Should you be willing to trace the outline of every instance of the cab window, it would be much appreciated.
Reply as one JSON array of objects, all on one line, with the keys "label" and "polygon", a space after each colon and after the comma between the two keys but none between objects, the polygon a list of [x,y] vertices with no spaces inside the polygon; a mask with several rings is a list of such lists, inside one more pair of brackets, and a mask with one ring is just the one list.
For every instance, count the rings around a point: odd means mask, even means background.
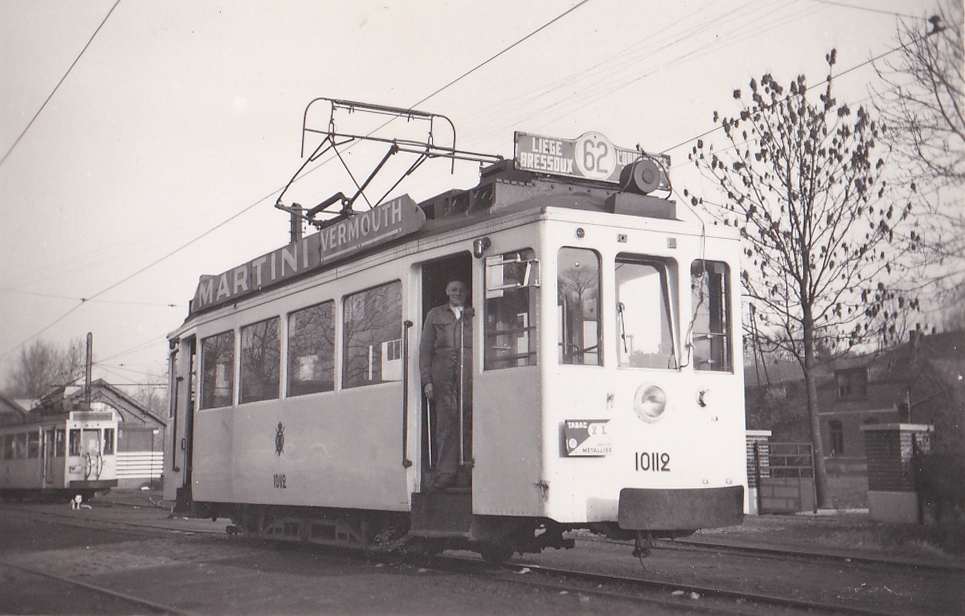
[{"label": "cab window", "polygon": [[558,254],[557,290],[558,308],[558,336],[559,360],[560,364],[601,365],[601,332],[599,316],[600,312],[600,256],[594,251],[585,249],[562,247]]},{"label": "cab window", "polygon": [[731,354],[730,316],[728,310],[730,298],[729,279],[729,269],[726,263],[716,261],[696,260],[691,264],[691,279],[693,322],[692,327],[693,360],[695,370],[723,371],[727,372],[732,371]]},{"label": "cab window", "polygon": [[488,258],[486,264],[486,291],[484,337],[485,341],[484,368],[488,370],[536,365],[537,326],[536,322],[538,293],[533,288],[539,285],[539,264],[532,249],[525,249]]},{"label": "cab window", "polygon": [[677,363],[672,322],[670,291],[670,265],[662,260],[633,255],[623,254],[617,256],[615,264],[617,335],[619,367],[666,369],[677,369]]}]

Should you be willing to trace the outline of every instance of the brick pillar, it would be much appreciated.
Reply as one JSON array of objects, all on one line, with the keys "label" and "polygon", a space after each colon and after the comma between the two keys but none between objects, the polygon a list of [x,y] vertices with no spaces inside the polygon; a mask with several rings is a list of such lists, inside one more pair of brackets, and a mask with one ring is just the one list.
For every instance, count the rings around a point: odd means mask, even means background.
[{"label": "brick pillar", "polygon": [[868,500],[872,519],[886,522],[917,523],[921,521],[918,498],[914,485],[912,460],[915,441],[932,432],[933,426],[921,424],[871,424],[860,426],[864,433],[869,485]]}]

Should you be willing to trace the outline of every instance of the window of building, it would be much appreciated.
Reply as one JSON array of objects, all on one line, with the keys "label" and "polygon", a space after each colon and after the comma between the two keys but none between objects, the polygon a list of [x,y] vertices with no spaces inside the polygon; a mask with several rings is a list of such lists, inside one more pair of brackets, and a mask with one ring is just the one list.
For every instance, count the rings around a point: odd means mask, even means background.
[{"label": "window of building", "polygon": [[289,359],[288,372],[288,396],[296,396],[313,393],[334,390],[335,342],[334,313],[334,302],[330,301],[294,312],[289,315],[288,350]]},{"label": "window of building", "polygon": [[532,249],[525,249],[488,258],[486,268],[486,292],[484,334],[485,341],[484,368],[488,370],[536,365],[537,326],[536,322],[538,294],[532,289],[539,285],[539,264]]},{"label": "window of building", "polygon": [[563,247],[558,253],[558,327],[559,363],[564,364],[601,365],[600,292],[600,257],[594,250]]},{"label": "window of building", "polygon": [[14,458],[15,454],[15,447],[14,443],[15,439],[15,435],[11,434],[4,435],[3,446],[3,458],[8,460]]},{"label": "window of building", "polygon": [[391,283],[347,296],[344,302],[344,354],[343,387],[348,388],[401,380],[402,359],[391,352],[402,339],[402,312],[401,283],[396,281]]},{"label": "window of building", "polygon": [[225,407],[232,405],[232,399],[234,368],[234,331],[227,331],[202,340],[202,394],[201,409]]},{"label": "window of building", "polygon": [[278,316],[241,327],[241,349],[240,404],[264,400],[279,398],[280,368],[281,355],[279,334],[280,320]]},{"label": "window of building", "polygon": [[691,329],[692,335],[694,369],[703,370],[732,372],[730,323],[728,310],[730,298],[729,282],[729,269],[726,263],[714,261],[696,260],[691,264],[691,278],[693,321]]},{"label": "window of building", "polygon": [[632,255],[622,254],[617,256],[615,267],[617,311],[617,341],[619,365],[623,367],[674,369],[678,368],[672,325],[669,265],[665,262]]},{"label": "window of building", "polygon": [[862,399],[867,397],[867,371],[863,368],[851,370],[841,371],[835,372],[835,377],[837,388],[837,397],[839,400]]},{"label": "window of building", "polygon": [[829,422],[829,431],[832,456],[839,456],[844,454],[844,435],[842,423],[836,419]]}]

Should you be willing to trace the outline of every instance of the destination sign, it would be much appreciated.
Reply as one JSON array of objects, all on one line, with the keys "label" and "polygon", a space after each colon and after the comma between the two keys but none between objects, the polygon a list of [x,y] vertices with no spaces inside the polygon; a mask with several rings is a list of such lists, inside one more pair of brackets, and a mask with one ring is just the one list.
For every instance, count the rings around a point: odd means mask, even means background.
[{"label": "destination sign", "polygon": [[[614,145],[602,133],[588,132],[575,139],[563,139],[516,132],[514,166],[519,170],[618,183],[624,167],[644,158],[653,159],[666,169],[669,165],[669,157],[645,154],[635,149],[620,148]],[[669,189],[669,184],[661,187]]]},{"label": "destination sign", "polygon": [[204,275],[199,281],[190,309],[192,313],[215,306],[235,301],[245,296],[286,281],[310,271],[319,269],[370,248],[417,231],[425,224],[426,217],[424,212],[407,194],[363,212],[358,212],[294,243],[268,253],[216,276]]}]

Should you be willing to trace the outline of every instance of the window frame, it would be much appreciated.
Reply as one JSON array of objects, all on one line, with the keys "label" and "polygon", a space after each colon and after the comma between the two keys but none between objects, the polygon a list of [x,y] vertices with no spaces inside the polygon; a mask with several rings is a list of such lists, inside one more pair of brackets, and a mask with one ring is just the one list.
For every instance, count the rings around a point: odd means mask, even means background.
[{"label": "window frame", "polygon": [[[483,371],[489,371],[537,366],[539,362],[540,293],[534,290],[540,287],[539,262],[536,251],[530,247],[524,247],[488,257],[484,280],[485,290],[483,325]],[[513,304],[506,304],[511,298],[518,305],[526,304],[526,312],[516,312],[516,325],[502,329],[493,329],[501,324],[510,324],[509,320],[499,320],[505,311],[496,309],[495,306],[513,308]],[[511,337],[507,342],[518,344],[525,339],[527,352],[501,356],[495,352],[514,349],[512,345],[496,345],[499,339]],[[519,280],[511,283],[506,282],[507,267],[514,268]],[[498,267],[499,276],[497,280],[492,280]],[[519,316],[525,316],[524,323],[519,324]]]},{"label": "window frame", "polygon": [[[241,326],[239,330],[240,348],[239,359],[238,405],[268,400],[280,399],[281,370],[281,318],[276,315]],[[246,347],[246,336],[252,339],[259,334],[254,329],[264,326],[263,338],[267,339],[272,324],[274,324],[274,345],[263,345],[263,355],[271,359],[270,352],[274,351],[274,369],[273,374],[258,374],[246,360],[254,355],[245,352],[255,347]],[[258,381],[260,376],[269,376],[260,384],[262,389],[261,393],[249,391],[254,383]],[[249,337],[247,332],[254,332]]]},{"label": "window frame", "polygon": [[[671,258],[628,252],[621,252],[614,257],[613,264],[614,280],[613,299],[616,304],[616,323],[615,328],[617,351],[617,368],[622,369],[643,369],[680,371],[681,367],[679,332],[678,332],[676,308],[679,300],[675,292],[679,266],[675,260]],[[666,321],[667,336],[671,347],[670,352],[665,354],[658,353],[653,355],[667,357],[669,366],[632,365],[628,360],[625,364],[621,358],[621,344],[625,342],[625,317],[621,315],[621,308],[624,304],[620,298],[621,284],[618,280],[617,272],[620,265],[642,265],[651,267],[658,273],[662,300],[659,312]],[[627,357],[633,357],[632,351]]]},{"label": "window frame", "polygon": [[[234,329],[229,329],[200,339],[201,358],[200,363],[201,380],[200,410],[208,410],[233,406],[235,397],[236,334]],[[208,341],[212,341],[221,337],[229,337],[231,342],[225,345],[225,350],[228,354],[229,362],[221,362],[215,361],[223,356],[221,354],[215,355],[213,366],[208,363],[210,355],[209,350],[205,348]],[[218,366],[223,364],[231,367],[226,372],[228,394],[226,400],[222,398],[219,404],[218,389]],[[209,368],[214,370],[210,374],[212,380],[209,381]]]},{"label": "window frame", "polygon": [[[602,299],[601,289],[602,285],[603,259],[600,253],[597,249],[563,245],[557,251],[556,269],[557,289],[557,343],[558,351],[557,358],[560,365],[602,366],[605,339],[603,321],[601,317]],[[595,258],[595,306],[591,306],[591,313],[595,312],[595,319],[580,318],[578,324],[581,330],[575,331],[577,323],[570,324],[569,311],[570,304],[564,285],[562,261],[564,257],[564,250],[584,253]],[[577,294],[580,314],[585,314],[584,309],[592,297],[584,301],[584,285],[578,280],[566,287]],[[586,347],[585,326],[591,322],[596,324],[595,344]],[[585,362],[587,355],[596,357],[594,362]],[[571,342],[578,338],[583,342],[583,347]],[[578,351],[567,353],[570,344]],[[591,292],[591,287],[587,286],[585,290]]]},{"label": "window frame", "polygon": [[[346,294],[342,297],[341,332],[341,388],[345,390],[387,383],[401,383],[402,359],[392,361],[399,361],[400,374],[398,378],[384,378],[385,358],[381,355],[384,345],[393,343],[404,336],[403,320],[404,300],[402,280],[397,279]],[[385,298],[394,300],[393,313],[386,316],[398,316],[395,320],[387,318],[385,323],[377,327],[358,329],[350,326],[349,319],[354,318],[358,309],[354,302],[355,298],[362,297],[361,308],[365,308],[369,302],[365,296],[381,289],[395,289],[395,298]],[[360,339],[361,345],[352,346],[364,331],[373,337],[367,342]],[[380,330],[388,331],[393,328],[395,337],[387,338],[379,335]],[[368,347],[367,358],[356,350]],[[359,364],[364,368],[361,372],[356,373]],[[387,301],[380,307],[385,308],[391,303]],[[378,305],[374,314],[382,313]],[[378,364],[378,377],[376,378],[375,364]],[[366,315],[363,319],[371,318]],[[361,358],[362,362],[356,361]]]},{"label": "window frame", "polygon": [[[338,371],[336,352],[338,348],[338,316],[336,312],[336,303],[333,298],[291,311],[287,315],[287,371],[285,388],[286,398],[335,391]],[[310,350],[331,351],[323,357],[323,352],[318,352],[320,377],[317,381],[322,384],[317,388],[305,387],[302,384],[316,382],[312,380],[297,380],[293,378],[300,373],[300,365],[295,361],[311,355],[295,355],[301,344],[295,344],[294,334],[304,330],[304,326],[296,327],[295,321],[300,315],[328,306],[328,316],[323,314],[321,318],[327,318],[331,334],[331,341],[324,341],[324,324],[320,330],[322,342],[330,343],[330,348],[319,348],[314,345],[316,339],[306,335],[300,335],[298,340],[307,339]],[[326,360],[328,360],[329,368],[326,374]],[[294,391],[303,387],[305,391]]]}]

